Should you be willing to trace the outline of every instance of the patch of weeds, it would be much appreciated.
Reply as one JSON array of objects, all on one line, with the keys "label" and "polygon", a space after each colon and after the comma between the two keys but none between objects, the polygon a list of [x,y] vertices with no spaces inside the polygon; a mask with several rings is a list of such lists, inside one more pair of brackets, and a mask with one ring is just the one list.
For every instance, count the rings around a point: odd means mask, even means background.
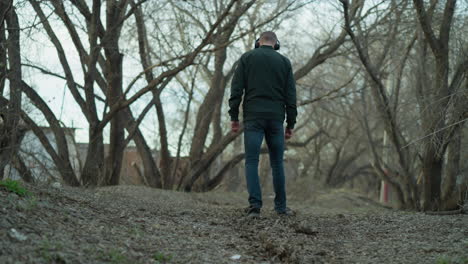
[{"label": "patch of weeds", "polygon": [[4,188],[8,191],[15,193],[20,196],[27,196],[31,194],[22,186],[21,185],[19,181],[8,179],[4,179],[6,180],[0,180],[0,187],[2,187]]},{"label": "patch of weeds", "polygon": [[125,263],[130,263],[130,260],[118,250],[116,249],[111,249],[105,252],[101,252],[101,259],[110,263],[116,263],[114,264]]},{"label": "patch of weeds", "polygon": [[153,255],[153,259],[158,263],[165,264],[163,263],[167,263],[172,259],[172,255],[167,255],[163,253],[158,252]]},{"label": "patch of weeds", "polygon": [[144,236],[144,231],[139,228],[139,227],[135,225],[130,228],[129,233],[133,236],[131,237],[135,237],[139,238],[143,236]]},{"label": "patch of weeds", "polygon": [[448,257],[446,256],[441,256],[443,257],[439,257],[436,262],[436,264],[447,264],[451,263],[448,261],[450,261]]},{"label": "patch of weeds", "polygon": [[436,264],[468,264],[468,256],[460,257],[454,257],[442,256],[437,259]]},{"label": "patch of weeds", "polygon": [[66,263],[65,259],[61,255],[56,252],[62,250],[63,246],[59,243],[57,242],[53,242],[47,239],[43,239],[45,240],[40,241],[39,246],[36,250],[37,253],[46,261],[50,263]]},{"label": "patch of weeds", "polygon": [[37,199],[33,196],[29,196],[26,200],[22,201],[19,201],[17,205],[17,208],[23,211],[29,211],[37,207]]},{"label": "patch of weeds", "polygon": [[461,264],[468,264],[468,256],[461,256],[463,257],[458,257],[454,258],[454,263]]}]

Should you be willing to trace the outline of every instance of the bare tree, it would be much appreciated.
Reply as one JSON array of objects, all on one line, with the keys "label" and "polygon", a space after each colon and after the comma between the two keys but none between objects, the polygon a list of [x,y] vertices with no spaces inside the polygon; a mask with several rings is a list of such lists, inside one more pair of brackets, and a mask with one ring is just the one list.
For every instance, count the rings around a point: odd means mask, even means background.
[{"label": "bare tree", "polygon": [[[219,48],[215,48],[215,70],[210,75],[210,89],[198,111],[197,120],[194,135],[195,141],[192,141],[190,154],[192,170],[187,174],[189,177],[184,190],[190,190],[193,185],[215,158],[223,149],[235,139],[236,135],[229,133],[221,137],[220,128],[220,103],[223,97],[224,90],[235,68],[235,64],[225,75],[221,72],[226,61],[224,57],[225,53],[222,48],[225,43],[229,42],[229,37],[232,33],[228,31],[223,34],[215,35],[221,39],[215,40],[215,47],[218,42]],[[330,39],[318,48],[308,62],[295,73],[296,80],[302,78],[310,71],[324,62],[329,58],[333,56],[336,51],[344,41],[345,34],[341,33],[336,39]],[[228,168],[231,168],[242,160],[243,154],[232,156],[232,160],[228,161],[214,177],[205,181],[205,186],[209,186],[208,190],[214,188],[215,183],[220,183]],[[279,15],[290,9],[294,10],[295,6],[288,3],[285,7],[280,8],[272,15],[263,21],[258,22],[251,28],[257,28],[261,25],[271,22]],[[213,128],[213,137],[210,145],[204,155],[203,149],[207,139],[210,124]]]},{"label": "bare tree", "polygon": [[[438,210],[446,208],[441,202],[441,186],[446,148],[463,121],[463,114],[466,110],[466,103],[462,107],[459,102],[464,100],[458,91],[461,84],[460,80],[462,72],[466,72],[466,58],[463,58],[454,71],[450,71],[449,58],[449,45],[451,25],[456,1],[447,1],[444,9],[439,27],[439,36],[435,37],[431,23],[431,18],[437,4],[433,2],[428,12],[421,1],[413,1],[419,24],[424,35],[419,37],[419,45],[430,47],[433,53],[435,65],[433,75],[434,79],[433,83],[424,82],[428,76],[427,53],[419,54],[419,58],[426,60],[418,65],[422,67],[419,73],[424,74],[418,76],[419,83],[415,86],[418,96],[419,109],[421,109],[419,118],[424,132],[424,147],[422,153],[416,155],[421,161],[421,172],[424,182],[421,196],[416,183],[414,159],[408,146],[412,145],[403,135],[404,128],[398,122],[396,114],[396,106],[401,85],[402,70],[414,45],[415,38],[411,39],[400,66],[400,72],[397,76],[397,91],[393,108],[384,80],[385,76],[382,62],[387,55],[391,45],[395,45],[403,12],[411,12],[397,6],[395,1],[388,3],[394,16],[393,25],[389,27],[388,37],[379,56],[372,59],[359,23],[351,25],[348,14],[348,1],[342,0],[345,18],[346,28],[358,53],[359,58],[367,72],[373,98],[384,124],[384,128],[389,137],[398,160],[399,168],[392,171],[388,165],[382,162],[374,149],[375,166],[380,176],[393,185],[400,195],[402,206],[412,208],[421,208],[425,210]],[[449,82],[450,72],[454,73],[451,82]]]},{"label": "bare tree", "polygon": [[[152,79],[147,86],[132,95],[129,99],[124,99],[134,82],[124,91],[122,87],[122,55],[119,51],[120,34],[124,21],[133,15],[145,1],[140,1],[131,5],[130,1],[107,1],[106,12],[106,27],[104,27],[101,18],[101,1],[93,1],[92,9],[88,7],[86,2],[77,0],[71,2],[72,7],[77,9],[86,23],[89,42],[89,48],[87,52],[79,36],[77,27],[69,17],[62,1],[51,1],[55,12],[67,28],[72,40],[79,55],[84,75],[84,84],[81,88],[76,82],[68,60],[61,43],[45,15],[39,2],[31,0],[30,3],[41,20],[48,35],[55,47],[64,71],[68,86],[74,98],[80,107],[89,124],[89,146],[82,173],[82,180],[84,185],[109,184],[118,184],[123,153],[125,146],[132,138],[124,138],[124,127],[134,137],[138,148],[142,155],[145,167],[145,176],[150,184],[156,187],[161,186],[160,174],[155,164],[150,150],[138,128],[142,118],[134,119],[128,107],[150,91],[158,93],[157,89],[159,85],[162,89],[171,79],[175,75],[191,64],[202,48],[208,44],[208,40],[216,27],[218,26],[229,11],[229,6],[213,25],[204,40],[193,50],[181,57],[171,60],[179,60],[178,65],[168,69]],[[99,119],[96,101],[95,83],[105,95],[104,107],[109,110],[103,113],[103,117]],[[103,130],[109,124],[110,126],[110,147],[108,155],[104,159]],[[80,92],[79,87],[84,91],[84,98]],[[150,69],[145,68],[143,73],[147,73]]]},{"label": "bare tree", "polygon": [[[0,50],[1,76],[0,90],[2,97],[4,92],[5,79],[9,79],[9,96],[10,100],[5,104],[1,104],[0,110],[0,179],[3,179],[4,170],[13,157],[19,163],[21,163],[18,151],[22,136],[24,133],[23,128],[20,123],[20,116],[22,97],[21,88],[22,75],[21,66],[20,43],[20,31],[17,13],[12,1],[3,1],[0,4],[0,24]],[[8,38],[6,38],[6,31],[8,32]]]}]

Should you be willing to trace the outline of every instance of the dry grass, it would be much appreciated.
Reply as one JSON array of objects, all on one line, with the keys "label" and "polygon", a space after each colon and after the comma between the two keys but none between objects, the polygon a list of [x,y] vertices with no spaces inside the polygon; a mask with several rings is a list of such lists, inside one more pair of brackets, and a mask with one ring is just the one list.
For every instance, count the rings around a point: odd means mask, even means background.
[{"label": "dry grass", "polygon": [[[266,198],[261,219],[253,220],[244,217],[241,209],[246,205],[245,194],[216,192],[206,193],[181,193],[134,186],[118,186],[93,189],[36,187],[28,186],[32,196],[22,197],[0,189],[0,263],[259,263],[468,263],[468,215],[442,216],[431,216],[419,213],[395,211],[381,208],[371,202],[344,191],[316,195],[314,199],[298,201],[291,198],[290,206],[298,211],[298,215],[290,218],[279,217],[272,212],[272,198]],[[28,239],[22,241],[12,233],[12,227]],[[239,260],[230,259],[235,255],[241,255]]]}]

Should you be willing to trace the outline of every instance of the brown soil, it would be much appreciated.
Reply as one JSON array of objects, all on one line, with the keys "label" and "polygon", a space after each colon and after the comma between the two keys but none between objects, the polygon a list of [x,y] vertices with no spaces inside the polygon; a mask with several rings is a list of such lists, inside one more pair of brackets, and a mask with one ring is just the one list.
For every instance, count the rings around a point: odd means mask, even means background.
[{"label": "brown soil", "polygon": [[289,204],[298,214],[292,217],[280,217],[273,212],[271,197],[267,197],[260,219],[248,219],[243,214],[246,194],[218,192],[203,193],[184,193],[160,190],[137,186],[120,186],[91,189],[64,187],[58,189],[44,186],[27,186],[33,195],[26,197],[21,197],[0,188],[0,263],[464,263],[468,263],[468,215],[456,215],[439,216],[420,213],[389,210],[351,193],[340,191],[316,195],[313,200],[301,201],[291,200]]}]

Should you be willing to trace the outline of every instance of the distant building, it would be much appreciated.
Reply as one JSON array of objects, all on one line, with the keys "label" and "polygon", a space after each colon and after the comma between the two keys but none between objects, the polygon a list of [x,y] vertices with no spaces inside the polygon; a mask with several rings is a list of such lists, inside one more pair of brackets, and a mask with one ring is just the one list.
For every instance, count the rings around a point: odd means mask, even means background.
[{"label": "distant building", "polygon": [[[143,185],[145,184],[140,174],[143,173],[143,163],[141,158],[136,147],[134,146],[127,146],[124,151],[122,162],[122,165],[120,173],[120,184],[133,185]],[[76,145],[81,165],[85,163],[87,152],[88,147],[88,143],[78,143]],[[104,150],[106,157],[109,150],[109,144],[104,144]],[[153,158],[156,160],[157,155],[153,152]]]},{"label": "distant building", "polygon": [[[48,182],[57,181],[61,182],[62,181],[61,177],[54,164],[50,156],[32,130],[27,130],[24,137],[21,142],[19,153],[23,160],[26,166],[30,171],[35,180]],[[79,178],[80,166],[78,157],[78,153],[74,139],[75,137],[75,128],[64,128],[70,157],[70,161],[73,168]],[[57,150],[57,147],[54,134],[50,127],[40,127],[48,139],[54,149]],[[5,177],[13,179],[20,179],[21,177],[18,171],[9,165],[7,165],[5,169]]]},{"label": "distant building", "polygon": [[[20,154],[26,166],[30,171],[34,179],[41,182],[62,182],[62,178],[56,168],[52,159],[45,149],[40,141],[32,131],[28,130],[21,142],[20,147]],[[143,163],[135,146],[128,146],[124,152],[121,173],[121,184],[128,184],[135,185],[144,184],[143,180],[140,176],[138,170],[143,171]],[[70,157],[70,161],[77,177],[80,179],[80,174],[86,158],[88,143],[75,143],[75,128],[64,128]],[[54,133],[50,127],[40,127],[55,150],[57,149]],[[21,179],[21,176],[16,169],[8,165],[5,169],[5,177],[13,179]],[[108,153],[109,145],[105,143],[104,147],[106,155]]]}]

